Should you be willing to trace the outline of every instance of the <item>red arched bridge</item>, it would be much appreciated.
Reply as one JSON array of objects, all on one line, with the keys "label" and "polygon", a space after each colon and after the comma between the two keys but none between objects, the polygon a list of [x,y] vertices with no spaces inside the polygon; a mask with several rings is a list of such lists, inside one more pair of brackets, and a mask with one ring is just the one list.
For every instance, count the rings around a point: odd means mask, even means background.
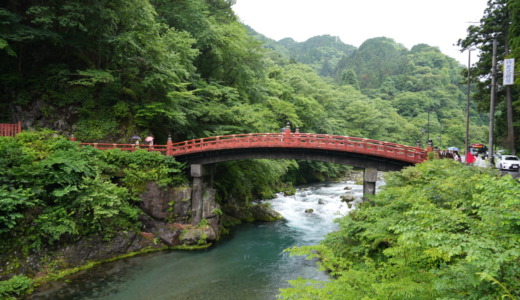
[{"label": "red arched bridge", "polygon": [[[363,190],[364,195],[374,194],[376,189],[377,171],[388,171],[399,170],[404,167],[422,162],[427,159],[427,151],[420,148],[362,138],[321,134],[298,133],[287,130],[282,133],[259,133],[230,135],[204,138],[175,143],[169,138],[166,145],[152,145],[101,143],[79,143],[84,146],[92,146],[98,149],[119,149],[125,151],[135,151],[141,149],[157,152],[174,157],[179,161],[187,162],[191,166],[192,186],[192,224],[196,225],[204,218],[209,218],[208,213],[214,200],[208,200],[204,196],[208,190],[212,188],[216,162],[245,159],[281,159],[314,160],[350,165],[364,169]],[[0,135],[13,136],[21,131],[21,123],[16,124],[0,124]]]},{"label": "red arched bridge", "polygon": [[100,143],[80,143],[85,146],[89,145],[99,149],[119,149],[127,151],[135,151],[139,149],[156,152],[175,157],[179,161],[184,161],[190,164],[210,164],[224,161],[244,159],[256,159],[260,158],[273,159],[317,160],[341,164],[346,164],[362,168],[373,168],[383,171],[399,170],[403,167],[422,162],[427,158],[427,151],[420,148],[375,140],[353,137],[320,134],[294,133],[288,131],[284,133],[263,133],[241,134],[211,137],[190,140],[182,142],[173,143],[169,140],[166,145],[126,144]]}]

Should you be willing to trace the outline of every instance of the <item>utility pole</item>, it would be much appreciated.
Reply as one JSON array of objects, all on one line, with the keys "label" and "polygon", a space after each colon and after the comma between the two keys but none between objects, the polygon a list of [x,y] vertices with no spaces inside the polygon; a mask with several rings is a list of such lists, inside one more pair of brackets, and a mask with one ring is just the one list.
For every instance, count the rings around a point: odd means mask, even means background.
[{"label": "utility pole", "polygon": [[496,84],[496,66],[497,44],[497,40],[493,39],[492,67],[492,71],[491,94],[490,106],[489,127],[489,158],[491,167],[493,167],[494,159],[493,160],[494,150],[494,139],[493,141],[494,133],[494,124],[495,106]]},{"label": "utility pole", "polygon": [[429,108],[428,111],[427,127],[427,141],[431,140],[429,139],[430,129],[430,116],[431,108]]},{"label": "utility pole", "polygon": [[465,151],[466,163],[467,161],[467,154],[469,151],[469,129],[470,109],[470,77],[471,57],[471,51],[474,50],[470,48],[469,50],[468,48],[468,60],[467,87],[467,95],[466,116],[466,125],[465,146]]},{"label": "utility pole", "polygon": [[[515,137],[514,132],[513,109],[512,100],[511,85],[505,85],[505,77],[504,75],[504,83],[506,95],[506,101],[507,123],[508,130],[507,139],[507,146],[512,155],[516,155]],[[504,54],[506,58],[509,54],[509,41],[507,37],[505,40],[505,52]],[[513,74],[514,72],[514,63],[513,65]],[[505,69],[504,72],[505,74]]]}]

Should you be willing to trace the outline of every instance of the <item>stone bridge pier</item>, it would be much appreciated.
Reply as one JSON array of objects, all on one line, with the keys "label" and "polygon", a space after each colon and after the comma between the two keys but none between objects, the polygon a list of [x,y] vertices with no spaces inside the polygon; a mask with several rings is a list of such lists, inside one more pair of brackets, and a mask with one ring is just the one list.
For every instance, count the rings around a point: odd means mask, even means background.
[{"label": "stone bridge pier", "polygon": [[[202,219],[206,219],[212,227],[217,228],[219,219],[219,215],[215,214],[215,209],[221,209],[215,200],[215,190],[213,187],[214,177],[216,169],[216,163],[211,163],[209,164],[191,164],[191,168],[190,172],[193,179],[192,188],[192,208],[191,221],[192,225],[198,225]],[[376,191],[377,174],[378,170],[375,168],[364,168],[363,177],[363,192],[364,198],[369,195],[374,195]]]},{"label": "stone bridge pier", "polygon": [[378,170],[374,168],[365,168],[363,174],[363,194],[365,199],[367,195],[374,195],[376,191],[377,172]]},{"label": "stone bridge pier", "polygon": [[190,172],[193,179],[192,188],[192,204],[191,225],[198,225],[202,219],[206,219],[212,227],[217,228],[219,219],[219,215],[215,213],[215,209],[219,209],[219,207],[215,200],[215,191],[213,187],[214,176],[217,165],[213,164],[192,164]]}]

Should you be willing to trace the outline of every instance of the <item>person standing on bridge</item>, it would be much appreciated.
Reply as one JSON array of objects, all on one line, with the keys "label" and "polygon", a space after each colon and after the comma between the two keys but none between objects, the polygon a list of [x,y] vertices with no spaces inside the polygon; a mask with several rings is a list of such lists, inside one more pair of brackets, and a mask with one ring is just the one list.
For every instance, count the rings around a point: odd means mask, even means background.
[{"label": "person standing on bridge", "polygon": [[149,136],[145,138],[145,142],[146,142],[151,146],[153,146],[153,142],[154,140],[153,136]]},{"label": "person standing on bridge", "polygon": [[[291,129],[290,124],[291,123],[287,122],[287,126],[285,128],[284,137],[288,139],[292,136],[291,135]],[[290,140],[286,140],[288,141]]]}]

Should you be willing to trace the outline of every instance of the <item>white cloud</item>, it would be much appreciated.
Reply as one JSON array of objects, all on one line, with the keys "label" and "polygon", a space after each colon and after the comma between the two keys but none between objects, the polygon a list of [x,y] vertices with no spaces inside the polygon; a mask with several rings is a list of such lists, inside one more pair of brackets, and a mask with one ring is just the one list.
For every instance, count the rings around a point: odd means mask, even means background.
[{"label": "white cloud", "polygon": [[413,46],[422,43],[438,47],[444,53],[456,59],[462,63],[467,65],[467,53],[460,53],[460,49],[455,45],[458,39],[465,38],[467,34],[466,30],[471,22],[478,22],[481,18],[487,5],[487,0],[352,0],[237,0],[233,9],[243,23],[250,26],[258,32],[270,38],[277,40],[288,37],[300,42],[314,36],[327,34],[339,37],[345,43],[358,47],[367,39],[383,36],[393,39],[409,49]]}]

